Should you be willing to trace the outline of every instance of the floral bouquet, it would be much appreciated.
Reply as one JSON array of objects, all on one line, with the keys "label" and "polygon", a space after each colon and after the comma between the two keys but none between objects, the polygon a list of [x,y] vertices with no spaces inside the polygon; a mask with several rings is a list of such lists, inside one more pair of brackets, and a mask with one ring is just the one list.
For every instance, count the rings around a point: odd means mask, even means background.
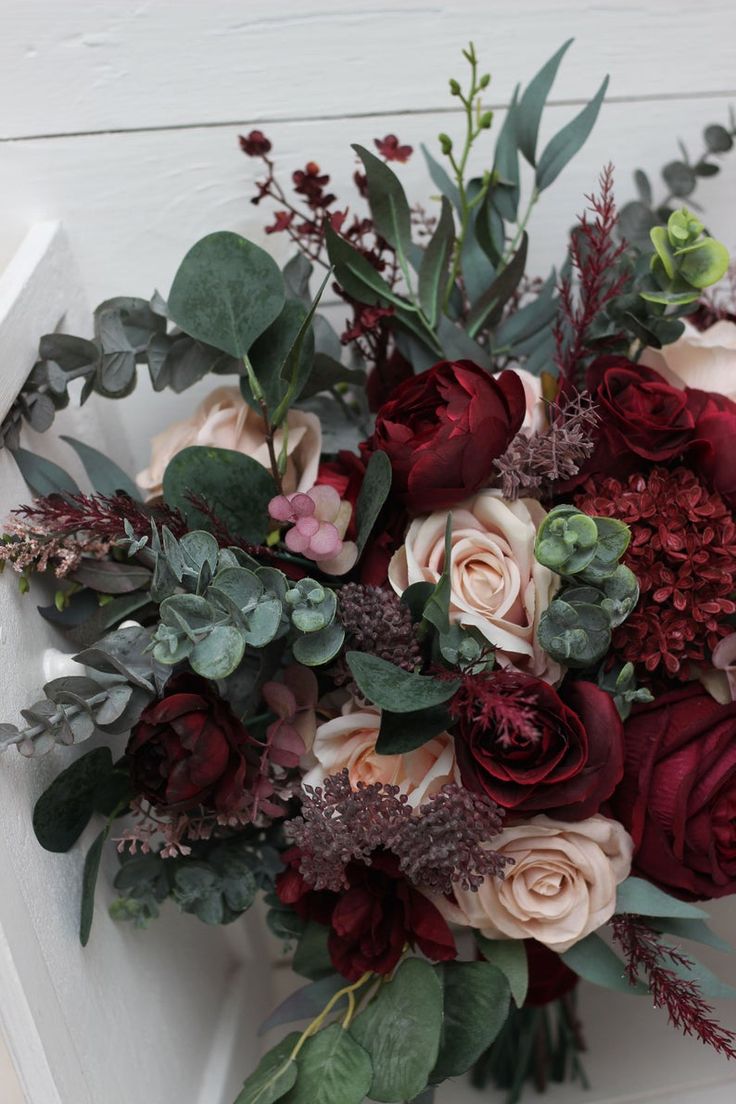
[{"label": "floral bouquet", "polygon": [[[298,250],[282,271],[265,250],[230,231],[207,235],[184,258],[167,299],[112,298],[96,310],[93,339],[55,333],[41,337],[40,357],[1,432],[35,498],[11,517],[0,553],[27,591],[34,574],[56,581],[42,616],[65,629],[74,649],[19,724],[0,725],[2,744],[30,758],[89,740],[36,802],[32,824],[42,847],[63,853],[96,817],[101,828],[85,857],[80,937],[89,940],[101,853],[109,840],[120,855],[113,917],[145,928],[168,899],[209,925],[237,922],[258,897],[303,982],[263,1027],[297,1023],[247,1078],[236,1104],[350,1104],[431,1100],[437,1083],[470,1071],[475,1084],[496,1083],[517,1101],[526,1081],[584,1079],[575,992],[578,979],[650,997],[676,1027],[734,1058],[736,1037],[716,1022],[708,998],[725,989],[681,941],[722,946],[699,903],[736,892],[736,340],[727,295],[705,295],[728,272],[728,252],[678,203],[733,145],[735,125],[706,127],[704,155],[665,167],[666,198],[655,203],[649,178],[637,170],[640,199],[616,213],[609,166],[570,238],[568,259],[543,281],[526,275],[528,227],[536,203],[589,136],[606,86],[540,150],[539,122],[566,43],[513,101],[489,154],[492,120],[474,47],[467,48],[468,81],[449,81],[466,123],[462,139],[439,135],[439,159],[423,151],[439,201],[429,210],[409,203],[397,173],[413,151],[392,134],[357,152],[356,208],[341,207],[317,163],[293,173],[293,195],[280,184],[268,139],[257,129],[241,139],[242,151],[264,167],[253,202],[276,207],[268,232],[288,235]],[[182,391],[211,372],[234,379],[153,440],[149,465],[134,480],[101,452],[69,437],[94,491],[82,491],[62,468],[19,446],[22,421],[46,430],[78,379],[82,394],[124,398],[145,362],[155,391]],[[340,335],[319,306],[328,284],[349,315]]]}]

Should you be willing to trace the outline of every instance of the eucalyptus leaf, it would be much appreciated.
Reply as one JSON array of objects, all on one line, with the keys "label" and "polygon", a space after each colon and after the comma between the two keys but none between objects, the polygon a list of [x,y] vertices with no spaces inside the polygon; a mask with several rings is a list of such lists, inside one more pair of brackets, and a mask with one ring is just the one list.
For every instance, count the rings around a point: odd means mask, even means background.
[{"label": "eucalyptus leaf", "polygon": [[90,847],[85,858],[82,882],[82,892],[80,916],[80,930],[79,934],[80,942],[83,947],[87,945],[91,931],[94,913],[94,896],[104,845],[108,837],[110,828],[108,824],[98,835]]},{"label": "eucalyptus leaf", "polygon": [[46,850],[54,852],[66,852],[72,847],[88,823],[94,811],[94,794],[113,769],[112,756],[109,747],[100,747],[88,752],[77,759],[57,776],[36,802],[33,813],[33,828],[39,842]]},{"label": "eucalyptus leaf", "polygon": [[593,932],[575,944],[560,956],[563,962],[579,976],[596,985],[619,992],[641,995],[647,991],[645,986],[640,982],[635,985],[630,984],[625,973],[625,965],[597,933]]},{"label": "eucalyptus leaf", "polygon": [[382,710],[379,736],[375,746],[378,755],[395,755],[404,754],[422,746],[438,735],[447,731],[452,723],[452,719],[446,707],[440,705],[408,713],[404,712],[393,712],[387,709]]},{"label": "eucalyptus leaf", "polygon": [[368,462],[356,504],[357,544],[359,554],[362,552],[389,493],[392,480],[392,469],[388,455],[380,450],[373,453]]},{"label": "eucalyptus leaf", "polygon": [[527,955],[523,940],[492,940],[475,931],[475,937],[478,947],[486,961],[500,970],[508,981],[511,994],[518,1009],[523,1006],[527,995],[529,975]]},{"label": "eucalyptus leaf", "polygon": [[550,141],[545,148],[538,162],[535,180],[536,187],[540,192],[549,187],[584,144],[588,137],[595,123],[610,80],[607,75],[594,97],[577,116],[562,128]]},{"label": "eucalyptus leaf", "polygon": [[535,167],[536,159],[536,148],[540,121],[545,104],[563,57],[573,41],[570,37],[545,64],[530,82],[520,98],[517,112],[516,131],[518,147],[530,165]]},{"label": "eucalyptus leaf", "polygon": [[449,264],[455,237],[455,230],[450,201],[443,195],[441,202],[441,212],[433,234],[424,253],[419,270],[418,284],[419,298],[423,309],[431,325],[435,324],[440,312],[449,274]]},{"label": "eucalyptus leaf", "polygon": [[259,1027],[258,1035],[262,1036],[275,1027],[301,1020],[312,1019],[321,1011],[332,996],[345,986],[345,979],[339,975],[333,974],[308,983],[289,995],[268,1017]]},{"label": "eucalyptus leaf", "polygon": [[448,198],[459,213],[461,209],[460,195],[456,184],[451,179],[442,165],[434,158],[425,145],[421,143],[421,149],[426,162],[431,180],[442,195]]},{"label": "eucalyptus leaf", "polygon": [[241,360],[248,352],[254,342],[280,314],[285,300],[283,279],[276,263],[267,252],[238,235],[227,230],[208,235],[193,246],[183,260],[175,276],[167,304],[171,319],[188,334]]},{"label": "eucalyptus leaf", "polygon": [[362,1104],[371,1086],[373,1072],[371,1060],[361,1045],[338,1023],[332,1023],[308,1039],[297,1057],[297,1079],[295,1085],[284,1099],[284,1104]]},{"label": "eucalyptus leaf", "polygon": [[61,439],[67,443],[74,449],[82,463],[95,491],[99,494],[111,496],[120,491],[126,494],[133,499],[140,501],[141,496],[135,483],[116,463],[97,450],[88,445],[69,436],[61,435]]},{"label": "eucalyptus leaf", "polygon": [[697,906],[673,897],[658,888],[651,883],[638,877],[630,876],[617,887],[616,912],[655,917],[708,920],[708,913]]},{"label": "eucalyptus leaf", "polygon": [[365,170],[369,205],[376,229],[381,236],[401,254],[406,258],[411,244],[411,217],[409,205],[403,188],[397,176],[387,164],[359,144],[352,144],[353,149],[361,159]]},{"label": "eucalyptus leaf", "polygon": [[39,495],[47,495],[57,493],[79,494],[80,490],[74,479],[58,465],[28,450],[19,447],[12,450],[12,455],[25,481],[33,492]]},{"label": "eucalyptus leaf", "polygon": [[361,692],[373,704],[397,713],[410,713],[442,704],[451,698],[460,685],[458,679],[446,680],[408,672],[377,656],[350,650],[345,657]]},{"label": "eucalyptus leaf", "polygon": [[509,984],[501,970],[486,962],[449,962],[436,967],[443,986],[443,1020],[439,1055],[431,1076],[432,1081],[440,1081],[463,1074],[475,1063],[495,1039],[508,1018],[510,997]]},{"label": "eucalyptus leaf", "polygon": [[337,234],[327,223],[325,234],[325,241],[329,258],[335,270],[335,275],[342,288],[351,296],[360,302],[373,305],[379,303],[390,304],[400,307],[406,307],[406,301],[394,293],[370,262],[351,245]]},{"label": "eucalyptus leaf", "polygon": [[255,1071],[246,1081],[234,1104],[274,1104],[282,1099],[295,1083],[297,1078],[297,1066],[291,1055],[299,1039],[299,1033],[295,1032],[289,1035],[263,1057]]}]

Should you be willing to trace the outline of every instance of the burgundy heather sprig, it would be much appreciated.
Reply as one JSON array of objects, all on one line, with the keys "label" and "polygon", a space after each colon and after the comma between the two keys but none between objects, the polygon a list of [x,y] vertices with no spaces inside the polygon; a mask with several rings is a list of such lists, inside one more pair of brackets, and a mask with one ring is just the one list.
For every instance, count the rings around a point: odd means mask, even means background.
[{"label": "burgundy heather sprig", "polygon": [[613,916],[611,921],[614,940],[621,946],[627,960],[626,975],[633,986],[644,974],[655,1008],[666,1008],[670,1023],[687,1035],[696,1036],[705,1044],[730,1058],[736,1058],[736,1034],[722,1027],[713,1017],[713,1008],[706,1002],[698,985],[694,980],[686,980],[668,966],[666,962],[689,969],[693,967],[692,961],[675,947],[670,946],[661,940],[658,934],[638,917],[627,914]]},{"label": "burgundy heather sprig", "polygon": [[617,272],[617,264],[626,248],[626,242],[616,240],[618,215],[613,194],[613,166],[609,163],[599,177],[600,193],[586,196],[593,219],[585,212],[579,219],[579,224],[571,235],[569,251],[572,264],[578,278],[577,297],[568,278],[560,284],[560,316],[555,328],[556,362],[563,385],[576,385],[581,369],[591,352],[588,342],[590,327],[602,314],[606,306],[623,291],[630,278],[627,271]]},{"label": "burgundy heather sprig", "polygon": [[286,832],[301,851],[300,874],[314,889],[338,892],[348,885],[344,868],[354,860],[370,865],[372,853],[380,849],[392,852],[398,857],[400,870],[415,884],[443,893],[450,893],[454,884],[476,891],[486,876],[501,876],[507,860],[484,845],[501,831],[503,811],[484,795],[476,795],[454,784],[447,785],[415,812],[409,805],[407,797],[396,786],[360,783],[353,791],[347,768],[338,774],[327,777],[322,787],[305,786],[301,815],[286,824]]},{"label": "burgundy heather sprig", "polygon": [[585,461],[594,451],[593,431],[600,420],[591,396],[586,392],[572,394],[563,404],[552,403],[549,412],[550,424],[548,429],[528,435],[519,432],[502,456],[493,461],[500,478],[502,492],[505,498],[514,500],[522,495],[528,497],[539,497],[551,491],[556,482],[566,480],[577,474]]}]

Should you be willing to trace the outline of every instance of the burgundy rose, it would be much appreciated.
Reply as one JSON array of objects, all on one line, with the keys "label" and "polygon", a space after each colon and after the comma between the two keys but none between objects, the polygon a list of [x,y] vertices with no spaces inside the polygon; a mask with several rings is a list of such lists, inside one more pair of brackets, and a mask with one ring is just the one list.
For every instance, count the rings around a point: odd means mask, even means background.
[{"label": "burgundy rose", "polygon": [[456,947],[448,925],[435,906],[400,874],[397,857],[387,852],[375,852],[370,866],[355,862],[349,863],[345,872],[350,886],[340,894],[312,890],[298,871],[300,853],[295,848],[284,856],[289,866],[277,879],[276,892],[283,903],[291,905],[300,917],[330,925],[328,948],[334,968],[352,982],[367,972],[386,974],[392,971],[399,961],[406,943],[416,947],[432,961],[445,961],[456,957]]},{"label": "burgundy rose", "polygon": [[246,775],[245,751],[249,741],[248,732],[204,679],[184,674],[170,678],[163,697],[146,708],[131,733],[126,752],[135,789],[158,808],[186,810],[201,805],[221,813],[234,812],[242,802]]},{"label": "burgundy rose", "polygon": [[635,843],[635,870],[669,891],[684,897],[712,898],[736,893],[736,703],[718,704],[698,682],[660,696],[651,704],[635,707],[625,725],[625,775],[612,800],[612,813],[628,828]]},{"label": "burgundy rose", "polygon": [[695,441],[689,463],[724,499],[732,509],[736,509],[736,465],[733,458],[733,443],[736,438],[736,403],[722,395],[688,388],[686,392],[689,406],[695,418]]},{"label": "burgundy rose", "polygon": [[493,471],[493,462],[506,448],[521,426],[526,407],[523,385],[515,372],[503,372],[498,379],[469,361],[444,361],[400,384],[378,411],[373,436],[361,446],[366,458],[374,451],[383,450],[388,454],[393,470],[393,492],[412,514],[450,507],[477,491],[487,482]]},{"label": "burgundy rose", "polygon": [[597,813],[623,775],[623,731],[618,712],[609,694],[587,681],[568,682],[560,693],[547,683],[528,675],[506,670],[486,676],[467,676],[450,709],[458,720],[456,748],[463,783],[472,790],[484,793],[515,816],[544,812],[563,820],[582,820]]},{"label": "burgundy rose", "polygon": [[616,475],[633,470],[639,458],[658,463],[670,460],[684,452],[690,445],[694,437],[695,422],[685,391],[673,387],[655,370],[629,361],[620,356],[605,356],[597,359],[588,370],[587,387],[592,394],[601,419],[598,429],[598,443],[594,454],[584,467],[584,474],[599,472]]},{"label": "burgundy rose", "polygon": [[567,966],[560,956],[545,945],[533,939],[524,940],[529,974],[529,984],[525,1004],[534,1007],[543,1006],[564,996],[573,990],[580,978]]}]

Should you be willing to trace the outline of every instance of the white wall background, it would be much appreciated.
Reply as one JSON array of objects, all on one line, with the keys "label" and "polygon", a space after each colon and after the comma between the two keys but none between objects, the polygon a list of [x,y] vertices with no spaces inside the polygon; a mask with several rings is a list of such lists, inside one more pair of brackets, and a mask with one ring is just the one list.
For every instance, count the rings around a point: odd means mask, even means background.
[{"label": "white wall background", "polygon": [[[0,271],[21,241],[30,223],[59,217],[66,227],[92,304],[110,295],[167,292],[177,264],[192,241],[212,230],[230,228],[260,240],[266,211],[249,205],[257,165],[238,151],[237,134],[259,125],[270,137],[284,177],[311,158],[331,174],[340,198],[350,199],[354,157],[348,146],[393,132],[406,142],[435,144],[438,130],[457,132],[462,124],[447,94],[447,76],[462,74],[458,51],[472,37],[493,78],[488,98],[500,122],[516,81],[527,80],[565,38],[576,36],[552,94],[543,139],[579,110],[609,71],[610,93],[589,143],[539,205],[532,226],[531,267],[542,274],[559,259],[567,231],[604,162],[616,163],[618,200],[632,198],[631,171],[639,165],[653,174],[677,153],[678,136],[697,154],[703,124],[726,119],[729,104],[736,104],[736,4],[731,0],[389,0],[65,0],[2,0],[0,44]],[[598,1084],[613,1100],[644,1100],[682,1086],[681,1102],[717,1100],[691,1084],[727,1078],[729,1071],[694,1045],[673,1044],[660,1017],[648,1025],[642,1003],[632,1017],[616,1003],[617,1027],[600,1011],[592,1031]],[[144,382],[133,399],[107,407],[110,423],[120,422],[141,462],[149,433],[191,404],[191,397],[151,396]],[[736,246],[736,152],[721,175],[699,187],[711,227],[732,247]],[[427,202],[432,192],[419,153],[400,170],[411,198]],[[272,237],[268,244],[285,255],[286,240]],[[638,1081],[630,1064],[633,1053],[643,1065]],[[644,1030],[650,1039],[649,1055],[639,1044]],[[716,1099],[731,1099],[727,1087]]]}]

